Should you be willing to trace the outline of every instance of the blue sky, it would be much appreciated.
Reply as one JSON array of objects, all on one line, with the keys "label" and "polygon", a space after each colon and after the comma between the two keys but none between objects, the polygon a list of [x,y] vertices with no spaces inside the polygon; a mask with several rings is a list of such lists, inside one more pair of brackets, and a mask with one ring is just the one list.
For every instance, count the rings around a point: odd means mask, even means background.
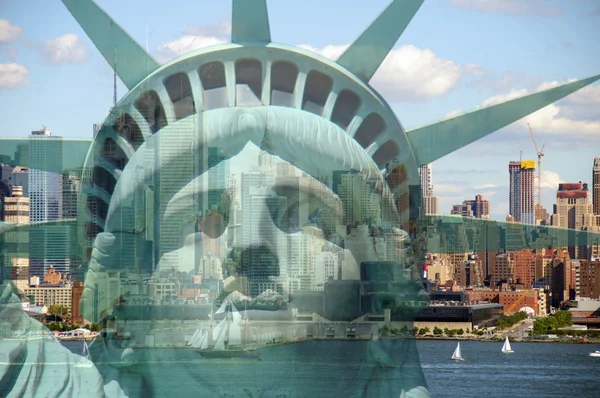
[{"label": "blue sky", "polygon": [[[426,0],[372,83],[388,99],[402,124],[409,128],[442,119],[452,113],[474,109],[492,98],[531,92],[550,83],[600,74],[600,45],[599,41],[600,3],[594,0]],[[66,137],[92,137],[92,123],[102,122],[112,101],[112,72],[61,2],[37,0],[0,0],[0,106],[3,116],[1,137],[26,137],[31,130],[47,125],[54,134]],[[560,181],[590,181],[593,157],[600,156],[600,87],[598,83],[433,164],[434,187],[441,200],[441,213],[448,213],[452,205],[480,193],[490,200],[493,218],[503,219],[508,211],[508,160],[517,160],[522,149],[524,158],[534,158],[535,154],[525,121],[529,122],[546,149],[543,167],[543,205],[550,210],[555,197],[556,184]],[[231,10],[230,0],[210,1],[97,0],[99,4],[140,43],[144,43],[148,25],[150,53],[162,61],[203,44],[229,40],[228,27]],[[390,1],[384,0],[359,1],[355,0],[268,0],[273,41],[308,46],[333,58],[364,29]],[[119,98],[127,91],[119,83]]]}]

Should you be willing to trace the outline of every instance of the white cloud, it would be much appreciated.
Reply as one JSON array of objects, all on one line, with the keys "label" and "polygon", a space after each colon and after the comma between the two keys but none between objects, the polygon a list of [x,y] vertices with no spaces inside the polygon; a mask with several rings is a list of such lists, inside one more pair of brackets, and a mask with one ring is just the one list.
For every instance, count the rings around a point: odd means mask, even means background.
[{"label": "white cloud", "polygon": [[550,188],[555,190],[558,189],[558,185],[566,181],[562,180],[558,173],[547,170],[542,170],[541,183],[541,187],[544,188]]},{"label": "white cloud", "polygon": [[180,37],[175,40],[163,43],[159,46],[157,58],[161,62],[167,62],[182,55],[192,51],[211,46],[226,43],[228,38],[227,36],[231,30],[231,25],[227,20],[220,23],[204,27],[192,25],[188,26],[184,33]]},{"label": "white cloud", "polygon": [[[457,85],[462,73],[466,73],[465,69],[472,73],[481,73],[480,68],[473,64],[462,67],[450,60],[438,57],[434,52],[428,49],[420,49],[412,45],[407,45],[391,51],[371,81],[372,85],[389,101],[408,101],[421,100],[444,95]],[[340,46],[330,45],[320,49],[305,45],[300,45],[302,47],[335,60],[343,53],[347,46]]]},{"label": "white cloud", "polygon": [[15,88],[23,86],[27,83],[29,74],[27,69],[23,66],[16,63],[2,63],[0,66],[0,88]]},{"label": "white cloud", "polygon": [[485,68],[479,65],[473,64],[474,63],[469,63],[464,65],[463,64],[462,70],[467,74],[468,74],[476,76],[480,76],[486,74],[487,72]]},{"label": "white cloud", "polygon": [[42,50],[44,59],[48,62],[53,64],[66,63],[70,63],[77,64],[83,62],[87,57],[87,50],[84,44],[81,42],[76,34],[66,34],[57,38],[46,41],[43,45]]},{"label": "white cloud", "polygon": [[22,31],[22,28],[12,25],[10,21],[6,19],[0,19],[0,43],[9,43],[17,39],[20,35]]},{"label": "white cloud", "polygon": [[227,42],[223,39],[212,36],[205,36],[183,35],[177,39],[163,44],[160,47],[158,51],[158,59],[162,62],[167,62],[177,57],[192,51],[202,48],[224,43]]},{"label": "white cloud", "polygon": [[348,45],[328,45],[322,49],[316,48],[312,46],[303,44],[297,46],[303,48],[310,51],[315,52],[333,60],[337,60],[348,47]]},{"label": "white cloud", "polygon": [[462,197],[466,192],[466,186],[462,184],[457,184],[449,183],[439,182],[434,184],[434,191],[435,195],[443,197],[455,197],[459,196]]},{"label": "white cloud", "polygon": [[494,13],[499,13],[509,15],[525,15],[548,16],[553,16],[560,15],[562,11],[557,7],[553,6],[548,0],[449,0],[451,5],[457,7],[468,8],[483,12]]},{"label": "white cloud", "polygon": [[485,183],[487,184],[476,185],[474,188],[478,190],[485,189],[492,189],[500,187],[500,185],[499,184]]}]

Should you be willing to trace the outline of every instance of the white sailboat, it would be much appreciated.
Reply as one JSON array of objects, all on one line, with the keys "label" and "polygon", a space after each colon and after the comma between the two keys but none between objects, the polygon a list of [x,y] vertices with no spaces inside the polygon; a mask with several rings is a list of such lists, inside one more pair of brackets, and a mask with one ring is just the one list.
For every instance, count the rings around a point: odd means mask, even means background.
[{"label": "white sailboat", "polygon": [[201,329],[198,328],[192,336],[187,343],[188,346],[192,346],[194,341],[196,340],[201,333]]},{"label": "white sailboat", "polygon": [[460,346],[460,341],[459,343],[458,341],[457,346],[452,356],[451,360],[463,361],[464,359],[462,356]]},{"label": "white sailboat", "polygon": [[90,368],[94,365],[90,358],[89,349],[86,341],[84,339],[83,344],[82,357],[78,363],[74,365],[77,368]]},{"label": "white sailboat", "polygon": [[507,335],[504,344],[502,348],[502,353],[511,353],[515,352],[511,349],[511,347],[508,336]]},{"label": "white sailboat", "polygon": [[258,358],[260,354],[255,350],[245,349],[245,339],[243,336],[242,326],[246,329],[247,323],[235,306],[230,300],[226,300],[216,314],[225,313],[225,317],[221,321],[216,328],[213,328],[210,343],[208,342],[209,338],[203,339],[198,347],[192,344],[193,348],[200,348],[197,350],[203,357],[214,358]]},{"label": "white sailboat", "polygon": [[202,349],[208,347],[208,333],[206,330],[202,330],[198,329],[198,330],[190,340],[188,343],[192,348],[198,348]]}]

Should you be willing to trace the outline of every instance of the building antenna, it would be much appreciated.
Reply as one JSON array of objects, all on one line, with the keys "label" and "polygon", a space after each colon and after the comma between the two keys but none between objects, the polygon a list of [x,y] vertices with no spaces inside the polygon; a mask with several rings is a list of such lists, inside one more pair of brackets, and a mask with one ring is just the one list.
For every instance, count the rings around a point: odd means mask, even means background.
[{"label": "building antenna", "polygon": [[114,48],[114,65],[113,70],[114,68],[113,85],[113,107],[116,108],[117,104],[117,64],[116,45]]}]

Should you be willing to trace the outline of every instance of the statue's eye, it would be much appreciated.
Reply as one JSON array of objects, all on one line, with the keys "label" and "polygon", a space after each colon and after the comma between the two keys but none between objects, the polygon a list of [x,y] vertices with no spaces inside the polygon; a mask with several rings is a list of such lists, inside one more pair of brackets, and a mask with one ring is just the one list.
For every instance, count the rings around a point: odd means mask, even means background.
[{"label": "statue's eye", "polygon": [[265,201],[272,220],[276,227],[285,233],[292,234],[298,232],[301,228],[304,221],[300,218],[304,218],[301,213],[302,206],[298,198],[290,195],[289,197],[285,196],[281,196],[274,198],[269,198]]}]

